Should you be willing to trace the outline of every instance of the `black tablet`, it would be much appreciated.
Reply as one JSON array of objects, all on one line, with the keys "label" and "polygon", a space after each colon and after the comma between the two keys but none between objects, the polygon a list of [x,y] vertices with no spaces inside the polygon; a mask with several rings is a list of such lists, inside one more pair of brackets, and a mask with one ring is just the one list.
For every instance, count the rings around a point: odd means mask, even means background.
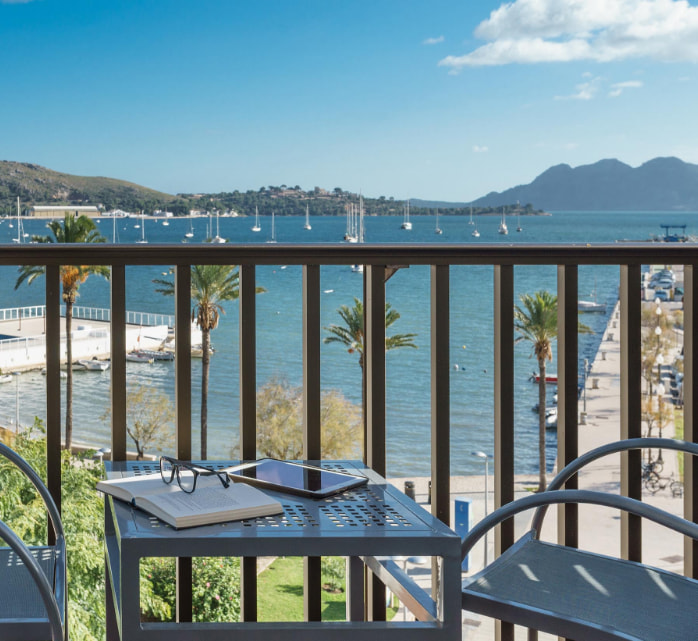
[{"label": "black tablet", "polygon": [[262,488],[290,493],[307,497],[320,498],[335,494],[366,483],[366,477],[326,469],[310,465],[267,458],[225,470],[233,481],[246,482]]}]

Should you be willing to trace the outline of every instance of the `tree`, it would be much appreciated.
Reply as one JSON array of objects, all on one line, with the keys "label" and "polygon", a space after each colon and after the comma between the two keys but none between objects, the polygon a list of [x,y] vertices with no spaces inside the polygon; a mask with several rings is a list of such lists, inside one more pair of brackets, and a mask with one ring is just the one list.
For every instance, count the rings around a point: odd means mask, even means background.
[{"label": "tree", "polygon": [[[323,343],[339,343],[345,346],[349,354],[358,353],[359,357],[358,361],[362,372],[362,416],[366,416],[366,382],[363,374],[364,366],[364,310],[362,301],[355,297],[353,307],[343,305],[337,310],[345,325],[334,324],[324,328],[331,334],[323,339]],[[385,338],[385,347],[386,351],[405,347],[418,348],[413,339],[418,335],[413,333],[395,334]],[[386,330],[400,318],[400,314],[392,308],[390,303],[385,303],[385,324]]]},{"label": "tree", "polygon": [[[545,490],[547,482],[546,477],[545,445],[546,377],[546,361],[552,361],[552,344],[557,338],[558,298],[546,290],[541,290],[532,295],[523,293],[520,297],[521,306],[515,306],[514,315],[514,322],[515,330],[520,334],[514,342],[519,342],[525,340],[531,342],[533,353],[538,361],[539,381],[539,404],[538,408],[539,422],[539,492]],[[583,333],[592,333],[588,327],[580,323],[577,330]]]},{"label": "tree", "polygon": [[[70,449],[72,445],[73,391],[72,358],[72,322],[73,306],[77,298],[80,285],[85,282],[90,274],[96,274],[109,279],[111,270],[106,266],[83,265],[79,266],[69,265],[60,267],[60,276],[62,287],[62,298],[66,308],[65,318],[67,371],[66,392],[65,448]],[[67,211],[63,221],[54,220],[47,224],[54,236],[32,236],[33,243],[102,243],[107,240],[99,233],[93,220],[85,215],[76,218]],[[15,285],[16,290],[25,280],[30,285],[40,276],[45,274],[45,266],[37,265],[20,266],[20,274]]]},{"label": "tree", "polygon": [[[126,400],[127,406],[127,432],[133,441],[137,451],[137,460],[142,460],[146,450],[154,446],[162,446],[169,438],[175,418],[175,414],[167,396],[153,388],[137,385],[129,389]],[[106,420],[111,412],[108,408],[101,418]]]},{"label": "tree", "polygon": [[[283,459],[303,459],[303,388],[291,386],[286,379],[273,378],[260,388],[257,394],[257,448],[262,456]],[[321,393],[321,437],[323,458],[338,459],[355,458],[361,452],[361,443],[356,440],[355,435],[360,424],[360,410],[343,396],[339,391],[332,390]]]},{"label": "tree", "polygon": [[[202,372],[201,395],[201,460],[207,460],[207,423],[209,378],[211,347],[210,333],[218,326],[220,315],[225,313],[222,302],[238,299],[239,293],[239,272],[236,266],[222,265],[197,265],[191,267],[191,299],[194,304],[191,317],[200,329],[202,334]],[[162,286],[155,291],[167,295],[174,295],[174,281],[155,279],[153,283]],[[266,291],[263,287],[257,287],[255,292],[260,293]]]}]

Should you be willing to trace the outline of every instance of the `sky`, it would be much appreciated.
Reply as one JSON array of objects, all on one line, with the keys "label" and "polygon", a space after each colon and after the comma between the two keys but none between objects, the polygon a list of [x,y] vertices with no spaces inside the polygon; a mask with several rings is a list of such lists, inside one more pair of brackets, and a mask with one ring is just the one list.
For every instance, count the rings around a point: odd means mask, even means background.
[{"label": "sky", "polygon": [[698,164],[698,0],[430,0],[8,0],[0,0],[0,159],[34,163],[69,174],[116,177],[169,193],[240,191],[275,185],[345,189],[371,196],[467,202],[491,192],[527,183],[551,166],[566,163],[574,167],[613,157],[634,167],[658,156],[673,156]]}]

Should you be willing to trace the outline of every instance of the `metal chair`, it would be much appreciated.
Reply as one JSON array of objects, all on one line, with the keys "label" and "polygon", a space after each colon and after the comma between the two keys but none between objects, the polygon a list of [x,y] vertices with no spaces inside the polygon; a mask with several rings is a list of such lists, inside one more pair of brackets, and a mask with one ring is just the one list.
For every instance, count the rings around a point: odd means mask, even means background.
[{"label": "metal chair", "polygon": [[564,468],[551,482],[547,491],[519,499],[499,508],[474,527],[462,543],[462,559],[470,552],[474,544],[491,528],[522,511],[537,507],[529,532],[479,573],[465,580],[462,587],[462,609],[564,637],[588,641],[680,639],[695,639],[698,616],[698,580],[635,562],[609,557],[538,540],[542,522],[549,504],[588,503],[617,508],[651,520],[698,541],[698,525],[660,509],[623,496],[593,491],[558,489],[584,465],[605,455],[633,449],[658,448],[678,450],[698,456],[698,445],[669,439],[643,438],[610,443],[586,453]]},{"label": "metal chair", "polygon": [[66,553],[64,532],[59,513],[50,494],[37,474],[25,460],[4,444],[0,443],[0,453],[17,466],[32,482],[45,504],[55,536],[56,544],[43,546],[28,546],[0,519],[0,538],[10,547],[0,547],[0,638],[4,641],[67,641],[66,612]]}]

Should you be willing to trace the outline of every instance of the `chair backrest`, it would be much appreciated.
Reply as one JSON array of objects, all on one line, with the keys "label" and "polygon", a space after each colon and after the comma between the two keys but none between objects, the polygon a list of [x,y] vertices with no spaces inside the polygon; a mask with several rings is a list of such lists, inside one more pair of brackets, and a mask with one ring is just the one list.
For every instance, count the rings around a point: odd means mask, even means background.
[{"label": "chair backrest", "polygon": [[[52,547],[55,560],[52,576],[47,576],[32,553],[32,547],[25,544],[6,523],[0,520],[0,537],[22,561],[37,587],[45,606],[52,641],[64,641],[66,632],[66,552],[64,531],[59,512],[50,493],[34,469],[20,456],[5,444],[0,443],[0,453],[24,473],[34,486],[44,502],[55,537],[55,543]],[[15,565],[10,571],[18,567],[21,572],[24,568]],[[21,626],[18,622],[15,627]]]}]

